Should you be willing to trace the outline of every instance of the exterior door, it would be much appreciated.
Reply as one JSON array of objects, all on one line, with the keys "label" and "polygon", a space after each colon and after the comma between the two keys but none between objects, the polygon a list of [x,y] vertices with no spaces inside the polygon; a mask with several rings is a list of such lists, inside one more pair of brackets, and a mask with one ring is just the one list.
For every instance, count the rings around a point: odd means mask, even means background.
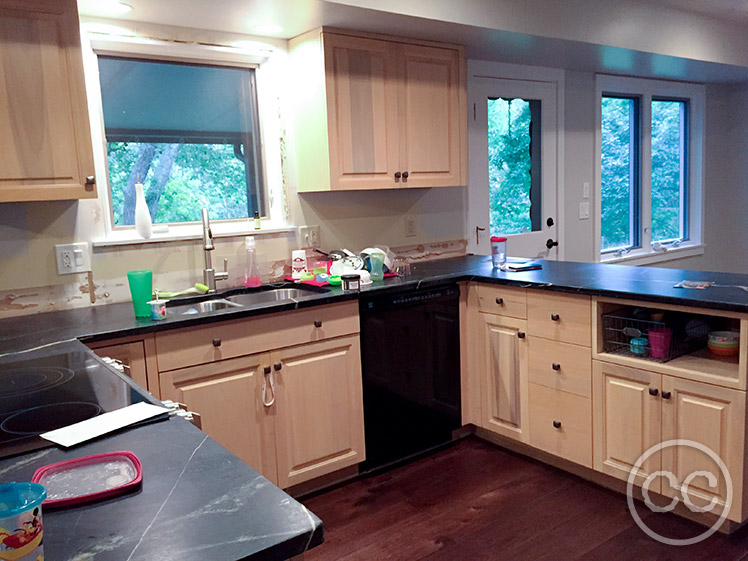
[{"label": "exterior door", "polygon": [[[651,447],[661,442],[661,399],[659,395],[662,375],[645,371],[597,361],[593,361],[593,451],[594,469],[626,481],[633,467],[641,455]],[[661,455],[655,453],[645,461],[634,483],[640,486],[648,475],[660,469]],[[654,478],[649,488],[652,492],[660,493],[661,478]]]},{"label": "exterior door", "polygon": [[480,313],[480,320],[483,324],[483,347],[481,355],[481,377],[483,381],[482,427],[486,429],[524,442],[528,442],[528,354],[525,321]]},{"label": "exterior door", "polygon": [[362,385],[359,336],[354,335],[275,351],[271,356],[277,394],[276,407],[276,434],[279,486],[285,488],[360,462],[365,460]]},{"label": "exterior door", "polygon": [[490,254],[490,236],[495,235],[508,237],[507,250],[510,257],[558,259],[560,254],[557,234],[558,136],[557,83],[472,76],[469,82],[469,143],[468,250],[478,254]]}]

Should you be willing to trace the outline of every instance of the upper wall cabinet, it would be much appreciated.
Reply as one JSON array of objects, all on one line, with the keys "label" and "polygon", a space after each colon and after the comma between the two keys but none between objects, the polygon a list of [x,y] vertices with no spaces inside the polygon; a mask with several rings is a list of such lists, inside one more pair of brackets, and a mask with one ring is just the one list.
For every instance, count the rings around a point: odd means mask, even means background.
[{"label": "upper wall cabinet", "polygon": [[464,53],[462,47],[375,36],[360,37],[326,29],[313,31],[291,41],[294,86],[290,94],[294,117],[298,192],[452,186],[467,184],[466,90]]},{"label": "upper wall cabinet", "polygon": [[0,202],[92,198],[96,196],[93,157],[85,91],[78,16],[76,0],[0,0]]}]

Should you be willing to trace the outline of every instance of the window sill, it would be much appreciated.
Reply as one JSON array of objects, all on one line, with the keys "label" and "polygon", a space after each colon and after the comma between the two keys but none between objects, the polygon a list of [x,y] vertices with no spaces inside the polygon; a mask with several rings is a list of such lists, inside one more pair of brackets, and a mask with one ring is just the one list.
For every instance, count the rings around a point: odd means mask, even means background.
[{"label": "window sill", "polygon": [[705,246],[702,244],[694,245],[681,246],[677,248],[670,248],[665,251],[652,251],[632,253],[620,257],[612,256],[601,256],[600,262],[606,264],[648,265],[656,263],[671,261],[696,256],[703,255]]},{"label": "window sill", "polygon": [[[188,225],[173,225],[163,232],[154,231],[152,237],[147,239],[141,237],[132,229],[112,230],[106,238],[93,241],[91,245],[95,248],[100,248],[186,241],[193,241],[202,240],[202,226],[195,224]],[[279,233],[294,232],[298,229],[294,226],[276,225],[269,222],[259,230],[248,226],[238,227],[238,224],[224,225],[214,222],[210,224],[214,239],[232,238]],[[155,230],[159,226],[154,226]]]}]

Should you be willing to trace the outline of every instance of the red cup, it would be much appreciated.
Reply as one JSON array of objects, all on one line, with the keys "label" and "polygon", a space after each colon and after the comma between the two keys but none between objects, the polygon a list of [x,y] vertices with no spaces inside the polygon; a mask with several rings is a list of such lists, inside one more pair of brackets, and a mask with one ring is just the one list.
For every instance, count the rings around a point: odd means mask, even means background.
[{"label": "red cup", "polygon": [[665,327],[661,328],[655,328],[649,329],[648,334],[650,349],[650,354],[652,358],[661,359],[667,359],[669,354],[670,345],[672,337],[672,329]]}]

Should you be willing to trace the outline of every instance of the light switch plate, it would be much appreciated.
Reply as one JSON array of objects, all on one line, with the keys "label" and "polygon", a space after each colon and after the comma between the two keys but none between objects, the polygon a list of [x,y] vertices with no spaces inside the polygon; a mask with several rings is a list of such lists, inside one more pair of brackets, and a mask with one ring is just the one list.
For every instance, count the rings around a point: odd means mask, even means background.
[{"label": "light switch plate", "polygon": [[588,182],[583,182],[583,199],[589,199],[590,197],[590,183]]},{"label": "light switch plate", "polygon": [[589,219],[590,215],[590,203],[588,202],[582,202],[580,203],[579,204],[579,219],[581,220],[585,219]]},{"label": "light switch plate", "polygon": [[85,242],[79,243],[55,245],[55,250],[58,275],[78,273],[91,271],[91,253],[89,244]]},{"label": "light switch plate", "polygon": [[416,237],[416,231],[415,216],[409,215],[405,217],[405,237]]}]

